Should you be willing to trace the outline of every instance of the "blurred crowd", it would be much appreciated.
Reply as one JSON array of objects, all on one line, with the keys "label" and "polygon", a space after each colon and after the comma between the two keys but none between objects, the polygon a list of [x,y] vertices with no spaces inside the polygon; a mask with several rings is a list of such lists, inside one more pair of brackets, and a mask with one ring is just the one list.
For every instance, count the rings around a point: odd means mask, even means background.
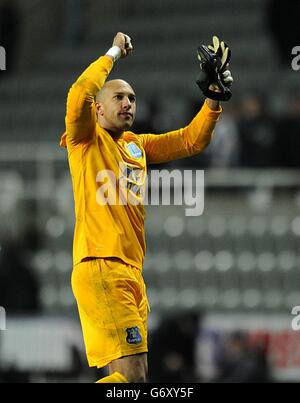
[{"label": "blurred crowd", "polygon": [[253,341],[247,332],[237,330],[219,335],[219,343],[213,354],[212,364],[213,370],[211,375],[208,379],[201,371],[203,357],[198,352],[202,330],[203,313],[187,310],[176,314],[163,316],[158,327],[151,336],[149,357],[150,377],[150,382],[190,382],[235,383],[265,383],[272,382],[272,373],[268,356],[268,344],[264,341]]},{"label": "blurred crowd", "polygon": [[[288,93],[284,90],[276,96],[271,92],[262,92],[258,81],[257,88],[252,88],[251,92],[241,92],[236,77],[232,101],[225,105],[222,117],[216,128],[213,142],[201,156],[182,161],[178,166],[213,167],[232,167],[267,168],[276,167],[299,168],[300,162],[297,151],[299,147],[300,107],[300,96],[292,92]],[[85,0],[67,0],[63,2],[56,1],[51,8],[51,2],[43,2],[43,16],[38,14],[40,0],[26,2],[27,5],[15,0],[0,0],[0,45],[7,49],[7,73],[12,73],[40,60],[36,54],[45,52],[44,43],[55,44],[58,37],[60,43],[73,46],[84,46],[93,8],[92,2]],[[147,94],[139,94],[137,118],[134,129],[138,133],[160,133],[178,128],[190,121],[199,108],[200,96],[197,100],[184,99],[175,94],[163,95],[154,100],[141,98]],[[289,2],[289,7],[282,7],[280,0],[268,0],[264,9],[266,23],[272,43],[277,50],[278,60],[290,69],[291,53],[292,47],[300,43],[299,25],[297,21],[299,2],[295,0]],[[118,11],[126,14],[126,0],[118,0]],[[30,46],[33,36],[35,40],[34,47]],[[130,7],[133,14],[136,2]],[[108,8],[103,7],[103,13],[108,13]],[[47,20],[47,28],[41,25]],[[30,29],[38,31],[29,33]]]},{"label": "blurred crowd", "polygon": [[265,12],[267,27],[272,37],[275,46],[277,50],[278,62],[283,65],[290,64],[291,50],[294,46],[300,46],[300,30],[298,20],[300,12],[300,4],[298,0],[290,0],[284,7],[281,0],[268,0]]},{"label": "blurred crowd", "polygon": [[[300,145],[299,131],[300,127],[300,95],[294,94],[285,101],[285,106],[279,113],[271,106],[272,100],[268,99],[268,94],[262,94],[254,89],[251,93],[243,94],[238,102],[234,99],[223,106],[223,113],[220,120],[216,126],[213,140],[207,149],[200,155],[170,164],[175,166],[209,168],[234,168],[238,167],[247,168],[300,168],[300,159],[297,151]],[[176,115],[177,109],[172,113],[172,105],[166,105],[159,104],[155,107],[150,105],[144,105],[141,117],[137,116],[135,127],[136,131],[143,133],[151,132],[158,133],[176,129]],[[180,120],[188,123],[199,109],[199,98],[193,103],[187,101],[181,109]]]}]

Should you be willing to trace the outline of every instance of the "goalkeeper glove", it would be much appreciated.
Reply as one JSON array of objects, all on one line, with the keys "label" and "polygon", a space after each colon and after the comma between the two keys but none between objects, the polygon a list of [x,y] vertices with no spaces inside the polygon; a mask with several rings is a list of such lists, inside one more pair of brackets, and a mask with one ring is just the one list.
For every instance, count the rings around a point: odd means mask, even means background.
[{"label": "goalkeeper glove", "polygon": [[225,42],[221,41],[215,35],[213,38],[213,44],[208,46],[202,45],[198,48],[198,59],[200,62],[200,72],[196,82],[206,97],[220,101],[228,101],[231,97],[230,87],[233,81],[231,73],[227,68],[231,55],[231,51]]}]

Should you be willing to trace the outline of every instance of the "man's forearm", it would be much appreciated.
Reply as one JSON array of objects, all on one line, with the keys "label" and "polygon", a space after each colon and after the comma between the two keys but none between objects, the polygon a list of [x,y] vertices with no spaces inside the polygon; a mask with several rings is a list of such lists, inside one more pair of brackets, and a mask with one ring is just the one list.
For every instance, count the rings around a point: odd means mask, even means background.
[{"label": "man's forearm", "polygon": [[162,163],[198,154],[209,144],[216,124],[222,111],[221,106],[216,110],[211,109],[206,101],[199,112],[191,122],[184,128],[170,132],[158,135],[151,134],[139,135],[138,138],[142,141],[142,145],[146,152],[148,163]]},{"label": "man's forearm", "polygon": [[66,133],[68,134],[69,144],[75,145],[88,139],[93,135],[96,125],[96,113],[94,105],[94,97],[104,84],[113,66],[113,61],[108,57],[101,57],[87,68],[72,86],[69,92],[67,102],[67,109],[65,122],[66,124]]},{"label": "man's forearm", "polygon": [[104,56],[101,57],[91,64],[81,75],[77,80],[73,86],[74,87],[79,86],[81,92],[84,91],[89,95],[94,96],[98,93],[105,83],[114,65],[113,61],[110,56]]}]

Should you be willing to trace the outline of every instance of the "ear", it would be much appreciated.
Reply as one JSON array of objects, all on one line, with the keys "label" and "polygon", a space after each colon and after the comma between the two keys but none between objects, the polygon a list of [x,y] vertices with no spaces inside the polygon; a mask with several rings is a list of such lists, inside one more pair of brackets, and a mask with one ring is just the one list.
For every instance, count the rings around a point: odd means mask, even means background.
[{"label": "ear", "polygon": [[97,116],[98,115],[103,116],[104,113],[103,108],[103,104],[101,102],[97,102],[95,103],[96,109]]}]

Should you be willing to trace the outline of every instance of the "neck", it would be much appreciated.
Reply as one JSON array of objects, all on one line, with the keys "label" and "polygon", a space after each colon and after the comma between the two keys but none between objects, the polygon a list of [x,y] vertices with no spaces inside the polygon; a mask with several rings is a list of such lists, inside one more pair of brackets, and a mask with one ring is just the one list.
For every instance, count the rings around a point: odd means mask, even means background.
[{"label": "neck", "polygon": [[117,140],[123,135],[124,131],[124,130],[117,129],[113,128],[108,128],[104,126],[106,125],[101,125],[100,122],[98,122],[99,126],[109,133],[111,137],[115,140]]},{"label": "neck", "polygon": [[115,140],[117,140],[123,135],[124,131],[118,131],[110,129],[103,128],[111,135],[111,137]]}]

